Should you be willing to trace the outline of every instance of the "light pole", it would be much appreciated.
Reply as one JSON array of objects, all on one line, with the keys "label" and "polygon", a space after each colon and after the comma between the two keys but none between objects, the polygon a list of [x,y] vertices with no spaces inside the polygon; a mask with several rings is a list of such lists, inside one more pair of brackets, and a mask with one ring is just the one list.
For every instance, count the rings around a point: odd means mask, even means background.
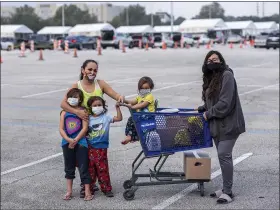
[{"label": "light pole", "polygon": [[173,3],[171,0],[171,38],[173,38]]},{"label": "light pole", "polygon": [[[64,7],[64,3],[62,6],[62,25],[64,28],[65,24],[65,20]],[[64,33],[63,36],[64,38]]]}]

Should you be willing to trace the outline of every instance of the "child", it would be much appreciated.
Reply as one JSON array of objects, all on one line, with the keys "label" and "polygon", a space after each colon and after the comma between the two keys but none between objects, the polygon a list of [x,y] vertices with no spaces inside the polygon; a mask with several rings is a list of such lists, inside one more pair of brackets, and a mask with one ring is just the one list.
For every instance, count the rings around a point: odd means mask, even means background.
[{"label": "child", "polygon": [[94,97],[90,97],[87,103],[88,107],[91,107],[91,112],[89,118],[89,129],[87,138],[89,145],[89,172],[92,180],[91,184],[92,188],[96,182],[97,177],[101,189],[105,196],[110,197],[114,197],[112,191],[112,187],[110,181],[109,169],[108,164],[107,151],[109,144],[109,133],[110,123],[118,122],[122,120],[122,114],[118,103],[116,104],[117,116],[112,117],[107,114],[107,109],[104,101],[101,97],[97,96],[92,96]]},{"label": "child", "polygon": [[[139,80],[138,85],[138,89],[139,95],[135,98],[137,99],[129,100],[125,100],[126,106],[133,110],[141,111],[146,112],[155,112],[155,101],[153,96],[151,92],[153,90],[154,86],[153,80],[149,77],[143,77]],[[124,145],[130,142],[134,142],[138,140],[136,129],[133,122],[132,117],[129,117],[128,120],[125,131],[126,138],[121,143]]]},{"label": "child", "polygon": [[[81,181],[85,186],[85,196],[84,200],[87,201],[94,199],[90,191],[90,185],[91,179],[88,170],[88,145],[85,136],[87,132],[88,128],[88,124],[86,121],[82,120],[76,115],[68,112],[62,111],[60,118],[60,133],[62,137],[62,145],[64,160],[66,177],[67,181],[67,192],[65,196],[64,195],[64,200],[71,200],[72,196],[72,192],[73,180],[75,178],[75,174],[76,162],[78,163],[78,167],[80,175]],[[77,88],[72,88],[67,94],[67,101],[72,108],[78,109],[82,109],[81,104],[83,100],[83,95],[82,91]]]}]

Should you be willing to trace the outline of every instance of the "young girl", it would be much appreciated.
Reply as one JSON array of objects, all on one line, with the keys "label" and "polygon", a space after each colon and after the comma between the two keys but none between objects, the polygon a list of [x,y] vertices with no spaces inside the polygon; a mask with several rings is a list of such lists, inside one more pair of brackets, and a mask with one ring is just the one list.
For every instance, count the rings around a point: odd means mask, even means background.
[{"label": "young girl", "polygon": [[[154,86],[153,80],[149,77],[143,77],[139,80],[138,85],[138,90],[139,94],[135,99],[131,100],[125,100],[126,106],[133,110],[135,110],[145,112],[155,112],[155,101],[153,96],[151,92],[153,90]],[[125,131],[126,138],[120,143],[124,144],[124,145],[130,142],[133,142],[138,140],[136,129],[133,122],[132,117],[129,117],[128,120]]]},{"label": "young girl", "polygon": [[[62,137],[62,145],[64,160],[66,177],[67,181],[67,192],[65,196],[64,195],[64,200],[71,200],[72,196],[72,192],[73,180],[75,177],[76,161],[78,165],[81,181],[85,186],[85,196],[84,200],[87,201],[94,199],[90,191],[90,185],[91,179],[88,170],[88,145],[85,136],[88,129],[88,125],[87,121],[82,120],[76,115],[68,112],[62,111],[60,118],[60,133]],[[83,100],[83,95],[82,91],[76,88],[72,88],[67,94],[67,101],[69,105],[75,109],[82,109],[81,104]]]},{"label": "young girl", "polygon": [[109,146],[109,133],[110,123],[118,122],[122,120],[122,114],[118,103],[116,104],[117,116],[113,117],[108,115],[106,106],[104,101],[101,97],[97,96],[92,96],[94,97],[90,97],[87,103],[88,107],[91,107],[91,112],[89,118],[89,126],[87,139],[89,144],[89,172],[92,180],[91,185],[93,187],[95,183],[97,178],[101,189],[104,194],[108,197],[113,197],[112,188],[110,181],[109,169],[108,165],[107,150]]}]

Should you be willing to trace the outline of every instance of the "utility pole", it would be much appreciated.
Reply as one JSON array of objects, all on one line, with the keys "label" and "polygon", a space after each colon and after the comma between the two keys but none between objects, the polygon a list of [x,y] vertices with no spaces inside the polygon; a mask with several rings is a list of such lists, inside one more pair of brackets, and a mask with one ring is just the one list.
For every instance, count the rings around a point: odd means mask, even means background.
[{"label": "utility pole", "polygon": [[257,17],[259,17],[259,2],[256,2],[257,6],[256,4],[257,13]]},{"label": "utility pole", "polygon": [[173,38],[173,3],[171,0],[171,38]]},{"label": "utility pole", "polygon": [[128,27],[129,25],[129,19],[128,10],[128,6],[126,9],[126,21]]},{"label": "utility pole", "polygon": [[213,4],[209,5],[209,19],[211,19],[212,13],[212,5]]},{"label": "utility pole", "polygon": [[[65,20],[64,7],[64,3],[62,6],[62,25],[64,28],[65,24]],[[64,33],[63,36],[64,38]]]},{"label": "utility pole", "polygon": [[153,27],[154,26],[153,13],[151,13],[151,26]]},{"label": "utility pole", "polygon": [[263,2],[263,17],[265,17],[265,2]]}]

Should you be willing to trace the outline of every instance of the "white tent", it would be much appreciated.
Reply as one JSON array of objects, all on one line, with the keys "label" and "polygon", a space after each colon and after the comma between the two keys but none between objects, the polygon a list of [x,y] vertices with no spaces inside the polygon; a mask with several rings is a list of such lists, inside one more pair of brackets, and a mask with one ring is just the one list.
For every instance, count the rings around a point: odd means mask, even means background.
[{"label": "white tent", "polygon": [[29,34],[33,34],[33,31],[31,29],[24,25],[1,25],[1,37],[6,37],[21,38],[25,38],[23,37]]},{"label": "white tent", "polygon": [[181,32],[190,33],[207,33],[208,30],[214,30],[212,29],[221,30],[226,30],[228,29],[226,24],[225,23],[222,19],[192,19],[190,20],[186,20],[180,24],[179,29]]},{"label": "white tent", "polygon": [[[154,26],[154,28],[155,32],[160,33],[171,33],[171,26]],[[173,28],[173,32],[180,32],[179,29],[179,25],[174,25]]]},{"label": "white tent", "polygon": [[254,22],[254,25],[255,23],[257,29],[256,30],[256,34],[261,34],[259,33],[263,32],[269,33],[275,30],[278,30],[276,22],[272,21],[268,21],[270,22]]},{"label": "white tent", "polygon": [[139,25],[137,26],[121,26],[116,29],[116,32],[121,33],[133,34],[144,33],[152,33],[156,31],[149,25]]},{"label": "white tent", "polygon": [[106,30],[112,30],[114,31],[115,29],[111,24],[107,23],[100,23],[98,24],[78,24],[74,26],[74,27],[69,30],[68,34],[71,35],[80,35],[97,36],[101,36],[101,31]]},{"label": "white tent", "polygon": [[255,30],[257,29],[253,21],[234,21],[230,22],[225,22],[228,27],[228,28],[232,33],[236,33],[244,36],[247,35],[253,35]]},{"label": "white tent", "polygon": [[68,34],[68,31],[73,27],[65,26],[47,26],[43,28],[37,32],[37,34],[52,35],[59,35]]}]

